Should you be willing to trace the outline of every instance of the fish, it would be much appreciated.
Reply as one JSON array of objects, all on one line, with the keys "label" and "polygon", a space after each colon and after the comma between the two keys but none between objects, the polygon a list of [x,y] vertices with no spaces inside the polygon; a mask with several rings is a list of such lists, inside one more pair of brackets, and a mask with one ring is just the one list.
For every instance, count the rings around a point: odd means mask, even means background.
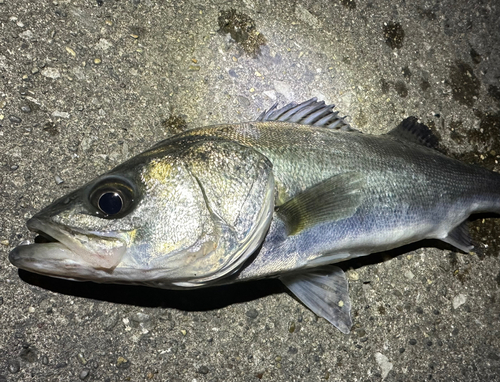
[{"label": "fish", "polygon": [[438,140],[429,128],[411,116],[384,135],[365,134],[353,128],[330,106],[313,98],[303,103],[293,102],[279,109],[276,103],[254,121],[194,128],[168,138],[47,206],[27,221],[27,228],[45,238],[45,242],[18,246],[9,253],[9,260],[14,266],[32,272],[64,279],[102,283],[136,284],[168,289],[192,289],[276,277],[307,307],[347,335],[352,327],[351,304],[345,272],[336,264],[354,258],[397,248],[426,239],[438,239],[464,252],[472,251],[473,245],[467,227],[469,216],[480,213],[500,214],[500,174],[450,158],[438,150]]}]

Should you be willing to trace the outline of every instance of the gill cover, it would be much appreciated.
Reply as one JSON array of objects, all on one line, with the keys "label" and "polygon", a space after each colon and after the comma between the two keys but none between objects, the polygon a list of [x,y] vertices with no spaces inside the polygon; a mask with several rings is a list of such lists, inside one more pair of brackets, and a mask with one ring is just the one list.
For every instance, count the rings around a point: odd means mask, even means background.
[{"label": "gill cover", "polygon": [[262,242],[269,228],[274,208],[274,180],[271,164],[267,158],[253,149],[231,141],[217,140],[205,140],[192,144],[172,156],[168,155],[154,159],[145,167],[141,176],[145,184],[144,199],[156,200],[167,214],[159,215],[157,226],[165,225],[162,238],[159,234],[152,235],[151,241],[156,241],[148,256],[150,269],[162,269],[163,277],[158,277],[157,281],[179,287],[198,287],[210,284],[237,271]]}]

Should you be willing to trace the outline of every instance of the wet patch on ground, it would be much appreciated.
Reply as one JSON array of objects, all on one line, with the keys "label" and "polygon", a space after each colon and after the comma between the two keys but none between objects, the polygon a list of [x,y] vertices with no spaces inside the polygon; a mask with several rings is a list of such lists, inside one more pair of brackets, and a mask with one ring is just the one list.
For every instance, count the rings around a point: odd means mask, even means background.
[{"label": "wet patch on ground", "polygon": [[471,146],[472,150],[462,153],[450,153],[450,155],[467,163],[477,164],[487,168],[493,170],[497,167],[500,160],[500,111],[494,114],[484,113],[479,110],[475,110],[474,114],[480,119],[479,129],[465,128],[461,121],[454,121],[450,122],[450,130],[451,128],[450,138],[459,144],[466,142]]},{"label": "wet patch on ground", "polygon": [[473,221],[469,224],[471,237],[476,248],[474,250],[480,258],[487,256],[498,257],[500,249],[500,239],[499,235],[500,229],[500,218],[482,218]]},{"label": "wet patch on ground", "polygon": [[218,18],[219,32],[223,34],[230,34],[231,38],[241,46],[246,54],[255,57],[260,54],[260,47],[266,43],[264,35],[257,31],[255,21],[245,14],[236,12],[235,8],[227,11],[221,11]]},{"label": "wet patch on ground", "polygon": [[419,7],[417,7],[420,17],[423,18],[427,19],[429,21],[435,21],[437,18],[437,16],[434,9],[425,8]]},{"label": "wet patch on ground", "polygon": [[426,91],[430,89],[431,85],[429,81],[425,79],[422,78],[420,84],[420,89],[425,92]]},{"label": "wet patch on ground", "polygon": [[356,9],[356,1],[354,0],[341,0],[341,4],[346,8],[351,9]]},{"label": "wet patch on ground", "polygon": [[395,84],[395,89],[397,93],[400,97],[404,98],[408,96],[408,89],[406,85],[403,81],[397,81]]},{"label": "wet patch on ground", "polygon": [[473,63],[477,65],[477,64],[481,63],[482,59],[482,57],[475,49],[471,48],[470,53],[471,58],[473,62]]},{"label": "wet patch on ground", "polygon": [[450,264],[453,271],[453,275],[463,284],[469,279],[470,279],[470,267],[463,267],[461,263],[458,259],[458,253],[456,252],[451,252],[449,256],[450,256]]},{"label": "wet patch on ground", "polygon": [[406,66],[402,68],[402,73],[404,77],[407,81],[410,81],[412,74],[412,73],[409,67],[407,66]]},{"label": "wet patch on ground", "polygon": [[390,83],[383,78],[382,78],[380,82],[381,86],[381,90],[383,94],[388,94],[390,90]]},{"label": "wet patch on ground", "polygon": [[449,83],[452,89],[452,93],[453,99],[463,105],[472,107],[479,94],[480,85],[480,81],[475,75],[471,66],[466,63],[458,61],[450,68]]},{"label": "wet patch on ground", "polygon": [[57,127],[55,123],[50,121],[48,122],[46,122],[43,126],[43,131],[47,132],[49,135],[54,136],[58,134],[59,132]]},{"label": "wet patch on ground", "polygon": [[184,117],[177,115],[171,115],[165,120],[161,122],[163,130],[173,135],[182,133],[188,129],[188,126],[186,121]]},{"label": "wet patch on ground", "polygon": [[405,33],[400,23],[389,22],[384,24],[383,31],[383,36],[384,34],[386,44],[392,49],[398,49],[402,48],[404,39]]},{"label": "wet patch on ground", "polygon": [[380,82],[381,88],[381,90],[383,94],[388,94],[393,85],[394,89],[399,96],[403,98],[407,97],[409,92],[406,83],[403,81],[397,81],[393,83],[382,78]]},{"label": "wet patch on ground", "polygon": [[499,105],[500,107],[500,90],[497,86],[493,85],[489,85],[488,89],[488,93]]}]

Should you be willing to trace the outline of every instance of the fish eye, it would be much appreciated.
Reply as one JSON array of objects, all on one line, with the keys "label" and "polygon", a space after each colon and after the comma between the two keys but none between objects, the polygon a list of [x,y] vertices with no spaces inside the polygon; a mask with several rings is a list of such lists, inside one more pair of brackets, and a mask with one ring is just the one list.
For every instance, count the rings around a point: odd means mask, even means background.
[{"label": "fish eye", "polygon": [[108,215],[115,215],[121,211],[123,206],[123,200],[121,196],[118,192],[114,191],[108,191],[100,195],[98,202],[98,206],[100,210],[104,213]]},{"label": "fish eye", "polygon": [[98,215],[104,218],[118,218],[124,216],[132,210],[135,200],[133,187],[126,181],[120,178],[108,178],[96,184],[90,193],[89,201],[96,211]]}]

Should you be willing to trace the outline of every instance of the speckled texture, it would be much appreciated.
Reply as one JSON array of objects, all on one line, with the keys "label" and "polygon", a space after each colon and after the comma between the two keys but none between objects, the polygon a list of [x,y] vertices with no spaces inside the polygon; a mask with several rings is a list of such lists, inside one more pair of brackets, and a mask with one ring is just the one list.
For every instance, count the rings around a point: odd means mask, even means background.
[{"label": "speckled texture", "polygon": [[221,3],[129,1],[39,2],[0,0],[0,345],[0,381],[122,381],[248,381],[257,380],[404,381],[425,380],[450,381],[500,381],[499,299],[500,271],[498,252],[500,228],[496,221],[478,219],[472,228],[481,250],[472,256],[434,248],[410,248],[349,265],[355,267],[349,273],[355,328],[347,337],[286,294],[278,283],[268,281],[183,293],[140,288],[71,283],[17,272],[8,262],[7,253],[16,245],[31,237],[24,224],[41,207],[171,134],[187,127],[251,120],[276,100],[284,102],[317,96],[335,104],[354,127],[370,133],[385,133],[409,115],[418,116],[441,136],[441,146],[448,154],[499,171],[500,9],[496,1],[393,2],[315,1],[297,3],[256,1],[232,2],[238,20],[253,39],[244,41],[244,33],[236,33],[238,42],[218,23],[221,10],[229,14],[230,7]]}]

